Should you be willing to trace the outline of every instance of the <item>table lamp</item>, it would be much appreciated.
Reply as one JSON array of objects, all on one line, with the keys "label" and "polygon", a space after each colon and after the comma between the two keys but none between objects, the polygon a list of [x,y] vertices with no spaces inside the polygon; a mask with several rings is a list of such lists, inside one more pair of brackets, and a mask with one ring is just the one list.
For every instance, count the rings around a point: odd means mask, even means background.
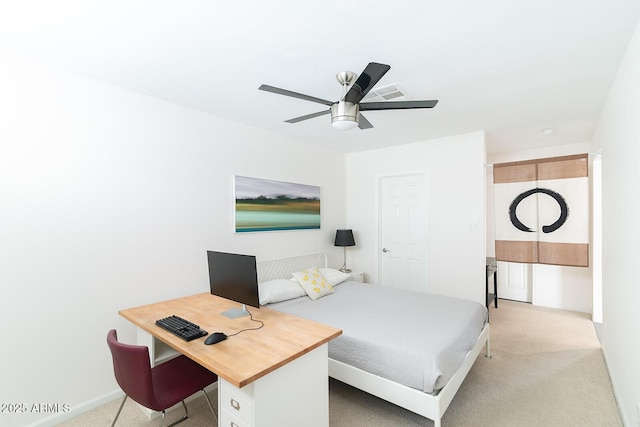
[{"label": "table lamp", "polygon": [[355,246],[355,242],[352,230],[350,229],[338,229],[336,233],[335,241],[333,246],[343,247],[344,253],[344,264],[339,270],[346,273],[350,273],[352,271],[346,267],[346,247],[351,246]]}]

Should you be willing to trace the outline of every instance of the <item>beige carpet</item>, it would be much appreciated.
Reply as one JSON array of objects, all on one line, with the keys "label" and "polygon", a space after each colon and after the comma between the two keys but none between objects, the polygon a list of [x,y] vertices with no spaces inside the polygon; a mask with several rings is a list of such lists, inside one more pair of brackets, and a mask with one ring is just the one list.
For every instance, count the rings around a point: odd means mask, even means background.
[{"label": "beige carpet", "polygon": [[[592,426],[596,427],[622,426],[601,349],[592,323],[587,314],[535,307],[527,304],[500,300],[498,309],[491,308],[491,341],[492,357],[488,359],[481,354],[442,419],[443,427],[488,426]],[[330,427],[433,426],[431,421],[339,382],[330,380]],[[117,400],[62,424],[69,427],[86,426],[109,426],[119,404]],[[189,403],[191,417],[180,426],[213,426],[212,416],[203,398],[199,397]],[[134,404],[128,401],[118,422],[118,426],[157,426],[157,421],[149,421]],[[179,407],[167,415],[169,421],[180,416]]]}]

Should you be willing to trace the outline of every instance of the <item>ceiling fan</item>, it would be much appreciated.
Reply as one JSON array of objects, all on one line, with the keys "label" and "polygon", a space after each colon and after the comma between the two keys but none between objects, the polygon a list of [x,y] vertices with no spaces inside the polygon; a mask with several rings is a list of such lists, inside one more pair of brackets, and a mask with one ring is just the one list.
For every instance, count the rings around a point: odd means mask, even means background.
[{"label": "ceiling fan", "polygon": [[437,104],[438,100],[412,101],[366,102],[361,102],[364,97],[378,82],[391,67],[388,65],[370,62],[357,79],[355,73],[348,71],[337,73],[336,78],[343,87],[343,97],[338,101],[334,102],[303,94],[263,84],[258,88],[261,90],[314,102],[329,106],[328,110],[310,114],[287,120],[286,123],[295,123],[330,113],[333,128],[345,130],[351,129],[357,126],[361,129],[373,128],[373,126],[359,111],[428,108],[432,108]]}]

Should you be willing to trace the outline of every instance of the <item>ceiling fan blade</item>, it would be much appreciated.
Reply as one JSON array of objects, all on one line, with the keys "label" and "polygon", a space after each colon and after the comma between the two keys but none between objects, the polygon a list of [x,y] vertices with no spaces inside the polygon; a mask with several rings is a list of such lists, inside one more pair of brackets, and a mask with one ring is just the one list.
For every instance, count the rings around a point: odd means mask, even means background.
[{"label": "ceiling fan blade", "polygon": [[296,123],[305,120],[321,116],[330,113],[330,110],[326,110],[324,111],[310,114],[287,120],[284,122],[291,123]]},{"label": "ceiling fan blade", "polygon": [[379,102],[372,102],[360,103],[360,110],[363,111],[382,110],[405,109],[430,108],[435,107],[438,102],[437,100],[426,100],[424,101],[401,101]]},{"label": "ceiling fan blade", "polygon": [[303,94],[283,89],[263,84],[258,88],[261,90],[278,94],[288,96],[305,100],[322,104],[329,106],[331,106],[334,102]]},{"label": "ceiling fan blade", "polygon": [[358,127],[362,130],[373,128],[373,126],[360,112],[359,116],[359,120]]},{"label": "ceiling fan blade", "polygon": [[356,104],[360,102],[364,97],[378,82],[391,67],[388,65],[371,62],[367,66],[363,71],[347,93],[344,98],[345,101]]}]

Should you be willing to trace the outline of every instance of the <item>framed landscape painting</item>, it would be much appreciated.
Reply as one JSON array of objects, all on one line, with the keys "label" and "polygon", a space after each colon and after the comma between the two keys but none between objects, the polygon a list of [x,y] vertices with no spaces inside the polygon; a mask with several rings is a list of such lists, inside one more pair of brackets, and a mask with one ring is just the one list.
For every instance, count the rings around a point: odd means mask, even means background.
[{"label": "framed landscape painting", "polygon": [[238,176],[234,176],[235,200],[235,229],[236,233],[267,231],[320,229],[320,187],[307,185]]}]

